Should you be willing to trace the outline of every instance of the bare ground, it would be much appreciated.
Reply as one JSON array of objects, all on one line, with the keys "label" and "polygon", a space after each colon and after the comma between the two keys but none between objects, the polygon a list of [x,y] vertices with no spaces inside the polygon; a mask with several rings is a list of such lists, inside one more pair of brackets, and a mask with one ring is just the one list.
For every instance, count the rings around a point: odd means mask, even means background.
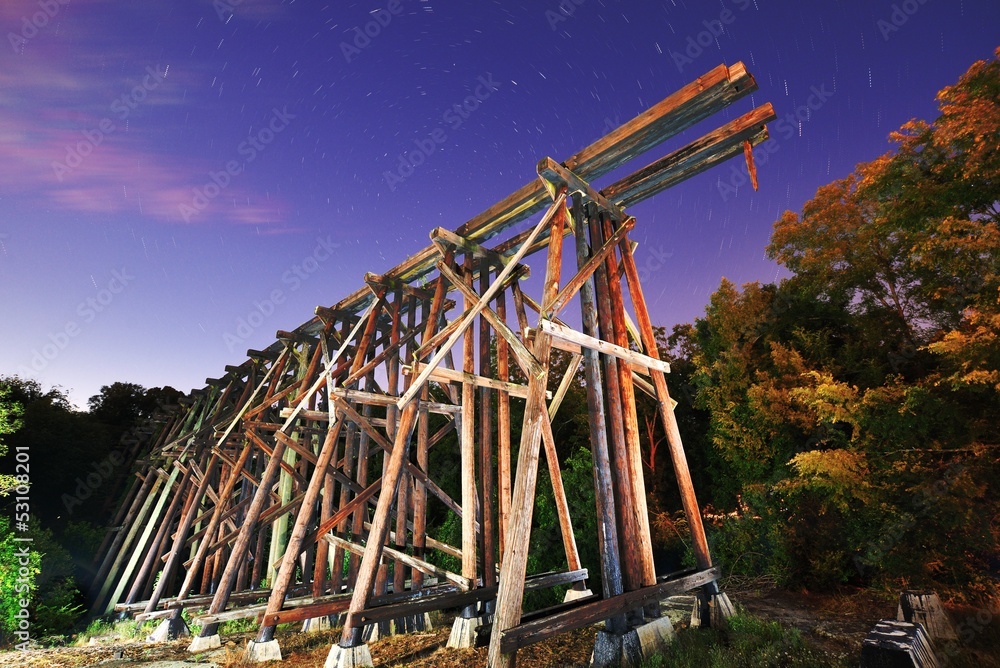
[{"label": "bare ground", "polygon": [[[835,595],[795,592],[769,587],[728,587],[733,601],[757,617],[779,621],[783,626],[797,628],[809,644],[831,656],[859,657],[861,640],[878,620],[895,617],[896,603],[892,598],[869,591],[858,591]],[[91,645],[79,647],[71,646],[0,653],[0,665],[16,668],[80,668],[85,666],[163,668],[242,668],[259,664],[246,663],[242,658],[242,649],[254,633],[229,635],[222,649],[193,656],[186,651],[188,639],[162,643],[92,641]],[[486,649],[454,650],[445,648],[451,624],[451,617],[438,618],[434,631],[387,638],[369,645],[375,665],[381,667],[412,666],[416,668],[477,668],[486,664]],[[541,668],[585,665],[592,650],[596,628],[590,627],[560,636],[522,650],[518,653],[518,667],[523,668]],[[339,639],[338,630],[305,634],[289,630],[278,634],[285,661],[271,665],[287,668],[322,668],[331,645]],[[1000,668],[1000,660],[989,652],[974,651],[978,668]],[[951,609],[953,620],[961,617],[962,609]],[[675,626],[685,626],[684,622],[675,616]]]}]

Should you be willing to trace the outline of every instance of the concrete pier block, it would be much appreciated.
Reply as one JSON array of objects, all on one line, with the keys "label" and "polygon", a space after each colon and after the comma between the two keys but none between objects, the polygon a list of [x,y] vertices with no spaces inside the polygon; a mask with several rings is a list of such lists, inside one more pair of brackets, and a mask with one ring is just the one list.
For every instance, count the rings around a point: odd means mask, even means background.
[{"label": "concrete pier block", "polygon": [[191,653],[198,653],[221,647],[221,638],[217,633],[209,636],[197,636],[192,639],[187,651]]},{"label": "concrete pier block", "polygon": [[335,643],[332,647],[323,668],[373,668],[373,663],[369,648],[367,644],[363,644],[356,647],[344,648]]},{"label": "concrete pier block", "polygon": [[447,645],[450,648],[473,648],[476,646],[477,633],[477,628],[483,624],[483,619],[480,617],[467,618],[457,617],[454,621]]},{"label": "concrete pier block", "polygon": [[252,640],[248,642],[245,652],[245,656],[251,661],[259,663],[270,661],[278,661],[282,660],[281,650],[277,640],[273,640],[265,642],[257,642]]},{"label": "concrete pier block", "polygon": [[157,627],[152,634],[147,637],[147,642],[162,642],[190,636],[190,630],[185,622],[181,617],[164,619]]}]

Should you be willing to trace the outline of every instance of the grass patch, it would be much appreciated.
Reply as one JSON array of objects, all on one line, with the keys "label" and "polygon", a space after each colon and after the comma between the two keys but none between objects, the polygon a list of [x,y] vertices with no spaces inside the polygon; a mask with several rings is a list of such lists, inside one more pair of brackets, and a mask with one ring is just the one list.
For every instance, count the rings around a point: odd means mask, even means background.
[{"label": "grass patch", "polygon": [[743,613],[731,618],[727,629],[683,629],[678,632],[676,640],[661,654],[652,656],[642,663],[643,668],[685,668],[696,665],[708,668],[845,668],[849,665],[847,657],[832,657],[810,648],[797,630],[784,628],[779,623],[762,619]]},{"label": "grass patch", "polygon": [[110,622],[100,619],[94,619],[84,631],[77,635],[75,645],[80,646],[86,646],[92,637],[103,641],[112,642],[130,642],[144,639],[155,630],[158,625],[157,621],[138,622],[134,620],[127,620]]}]

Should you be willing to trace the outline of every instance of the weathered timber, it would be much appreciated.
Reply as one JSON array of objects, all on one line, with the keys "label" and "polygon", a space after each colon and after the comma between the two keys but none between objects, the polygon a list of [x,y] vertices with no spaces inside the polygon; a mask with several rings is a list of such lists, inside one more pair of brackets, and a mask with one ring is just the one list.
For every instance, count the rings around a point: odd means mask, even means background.
[{"label": "weathered timber", "polygon": [[499,645],[504,652],[513,652],[522,647],[539,642],[559,634],[577,629],[673,595],[680,594],[700,587],[721,577],[717,567],[673,580],[659,583],[599,601],[586,602],[562,613],[526,623],[501,631]]}]

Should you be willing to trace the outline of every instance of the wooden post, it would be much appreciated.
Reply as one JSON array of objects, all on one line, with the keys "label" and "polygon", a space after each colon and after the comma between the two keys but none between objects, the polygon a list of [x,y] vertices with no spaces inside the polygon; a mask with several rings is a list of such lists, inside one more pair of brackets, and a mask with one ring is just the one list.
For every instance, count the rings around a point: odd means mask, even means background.
[{"label": "wooden post", "polygon": [[[635,393],[630,366],[619,359],[617,364],[619,373],[619,383],[624,422],[624,431],[628,468],[628,475],[639,531],[636,537],[636,549],[641,569],[641,586],[650,586],[656,583],[655,569],[653,559],[640,446],[638,422],[635,405]],[[617,262],[613,252],[606,257],[606,262],[614,339],[610,341],[624,348],[629,348],[628,334],[625,318],[625,313]],[[602,214],[604,238],[611,239],[614,233],[611,220]],[[658,617],[658,606],[655,612]]]},{"label": "wooden post", "polygon": [[[475,582],[477,573],[476,500],[477,495],[475,461],[475,385],[469,382],[462,383],[460,451],[462,503],[462,562],[461,575]],[[474,330],[470,327],[465,330],[463,340],[463,370],[466,374],[475,375],[475,365]],[[470,252],[465,258],[463,279],[467,287],[472,285],[472,279],[474,258]],[[475,606],[468,606],[462,612],[462,617],[471,618],[476,616]],[[464,306],[467,311],[474,306],[473,301],[466,296]]]},{"label": "wooden post", "polygon": [[[584,347],[583,352],[590,431],[591,450],[594,469],[595,499],[602,572],[602,587],[605,599],[623,594],[621,568],[618,549],[618,535],[612,477],[604,407],[603,386],[599,356],[595,351]],[[573,205],[576,253],[578,268],[582,268],[589,258],[590,249],[586,239],[587,216],[580,195],[575,195]],[[599,334],[595,299],[594,281],[592,277],[584,283],[580,290],[583,333],[596,338]],[[609,621],[608,630],[619,633],[625,631],[625,621],[622,616]]]},{"label": "wooden post", "polygon": [[[246,553],[252,535],[257,526],[257,522],[265,506],[270,500],[271,487],[274,485],[286,447],[285,441],[278,439],[275,443],[274,449],[265,469],[239,532],[231,550],[230,557],[208,610],[208,614],[217,614],[223,611],[227,604],[231,590]],[[204,637],[215,635],[218,629],[217,622],[204,625],[199,636]],[[207,549],[211,537],[206,535],[203,548]],[[238,471],[234,471],[233,475],[238,475]]]},{"label": "wooden post", "polygon": [[[501,389],[498,394],[497,422],[498,444],[498,501],[499,523],[499,554],[503,556],[506,546],[506,533],[511,497],[511,442],[510,397],[507,391]],[[510,380],[509,365],[509,348],[507,342],[500,336],[496,338],[497,357],[497,373],[499,380],[506,382]],[[501,321],[506,322],[506,291],[500,291],[497,296],[496,311]]]},{"label": "wooden post", "polygon": [[[630,468],[625,437],[625,430],[618,360],[610,355],[601,354],[606,393],[608,429],[611,445],[611,454],[614,464],[612,468],[625,590],[630,591],[640,588],[644,582],[643,568],[638,544],[641,525],[636,510],[636,505],[630,475]],[[615,341],[607,267],[599,267],[595,272],[597,317],[601,339],[611,342]],[[588,204],[590,235],[592,247],[599,247],[602,242],[603,232],[596,206]]]},{"label": "wooden post", "polygon": [[[546,388],[551,347],[549,335],[538,331],[534,340],[532,351],[542,370],[540,374],[529,378],[529,387],[522,430],[510,517],[508,523],[508,536],[517,536],[517,540],[510,540],[505,548],[497,598],[497,603],[488,655],[488,665],[494,668],[511,668],[515,659],[514,653],[506,654],[501,653],[500,642],[504,631],[517,624],[521,619],[524,586],[531,529],[540,444],[542,439],[543,421],[547,416]],[[542,304],[544,309],[558,294],[561,268],[563,231],[566,223],[565,190],[553,205],[559,209],[551,219],[550,238],[554,241],[549,245]]]},{"label": "wooden post", "polygon": [[[479,391],[479,469],[481,480],[481,495],[479,504],[481,511],[481,526],[483,581],[484,587],[491,587],[496,584],[496,569],[494,517],[493,513],[494,479],[492,419],[492,390],[483,386]],[[481,314],[479,336],[479,363],[480,375],[491,376],[491,327],[487,318]],[[489,289],[491,269],[488,259],[481,259],[480,264],[480,295],[485,295]],[[489,613],[493,612],[493,602],[488,600],[485,604],[485,612]],[[501,337],[497,336],[496,340],[498,345]]]}]

